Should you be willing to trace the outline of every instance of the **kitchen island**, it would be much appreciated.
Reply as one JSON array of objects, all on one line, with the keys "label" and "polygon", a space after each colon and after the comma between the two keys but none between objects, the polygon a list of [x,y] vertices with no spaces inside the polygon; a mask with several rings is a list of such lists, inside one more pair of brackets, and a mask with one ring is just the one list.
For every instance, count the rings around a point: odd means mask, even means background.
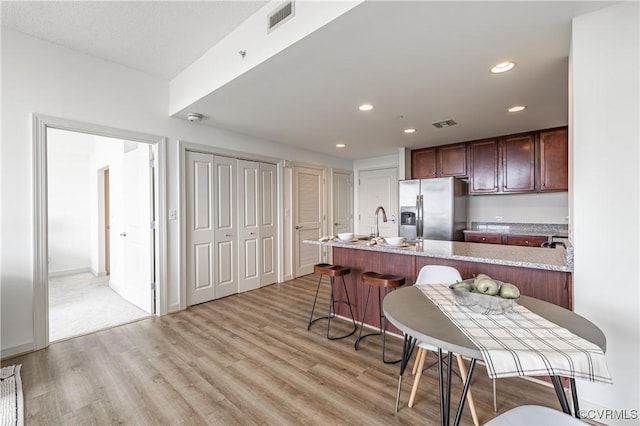
[{"label": "kitchen island", "polygon": [[[498,280],[515,284],[524,295],[544,300],[572,310],[572,283],[571,274],[573,266],[572,251],[567,251],[564,247],[547,248],[426,240],[420,244],[397,247],[381,244],[369,246],[365,240],[353,242],[305,240],[305,243],[332,247],[332,263],[352,268],[351,273],[345,277],[350,297],[354,305],[356,318],[361,321],[366,292],[360,281],[361,274],[368,271],[405,276],[408,285],[413,284],[419,271],[423,266],[432,264],[452,266],[458,269],[464,280],[482,272]],[[377,326],[379,312],[375,303],[368,309],[365,323]],[[344,306],[339,306],[338,314],[345,315]]]}]

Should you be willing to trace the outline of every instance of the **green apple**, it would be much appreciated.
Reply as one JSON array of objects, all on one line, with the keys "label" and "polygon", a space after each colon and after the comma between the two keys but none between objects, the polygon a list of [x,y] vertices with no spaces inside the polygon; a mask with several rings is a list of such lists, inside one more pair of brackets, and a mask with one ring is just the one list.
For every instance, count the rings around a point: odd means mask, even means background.
[{"label": "green apple", "polygon": [[485,274],[479,273],[481,274],[479,274],[475,276],[475,280],[477,281],[481,279],[491,279],[491,277]]},{"label": "green apple", "polygon": [[493,279],[489,278],[481,278],[475,282],[477,290],[481,293],[492,296],[497,294],[499,289],[498,284]]},{"label": "green apple", "polygon": [[514,285],[510,283],[503,283],[501,287],[500,288],[499,295],[501,298],[510,299],[515,299],[519,298],[520,294],[520,292],[518,288]]},{"label": "green apple", "polygon": [[468,292],[472,290],[472,287],[470,283],[468,282],[461,282],[451,285],[452,290],[453,289],[459,291],[466,291]]}]

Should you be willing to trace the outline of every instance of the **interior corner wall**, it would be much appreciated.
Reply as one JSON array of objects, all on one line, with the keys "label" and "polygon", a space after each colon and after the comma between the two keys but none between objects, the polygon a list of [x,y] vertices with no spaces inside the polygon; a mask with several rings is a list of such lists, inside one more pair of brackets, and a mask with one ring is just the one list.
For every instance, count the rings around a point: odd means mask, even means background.
[{"label": "interior corner wall", "polygon": [[[49,276],[58,276],[90,271],[91,262],[90,254],[91,250],[90,191],[88,175],[90,163],[90,155],[85,152],[69,152],[65,146],[65,136],[57,132],[50,132],[48,139],[48,186],[47,190],[48,200],[48,268]],[[93,136],[86,136],[88,145],[92,143]]]},{"label": "interior corner wall", "polygon": [[[573,282],[574,288],[574,310],[600,327],[607,339],[606,360],[613,378],[613,385],[580,381],[577,386],[582,408],[605,408],[628,413],[639,409],[640,345],[639,288],[638,284],[640,251],[639,174],[640,109],[639,105],[640,79],[639,56],[639,2],[624,2],[574,19],[572,32],[570,109],[573,128],[570,155],[572,159],[572,224],[575,262]],[[605,416],[592,419],[603,423],[622,424],[620,420]],[[637,424],[637,418],[629,423]]]},{"label": "interior corner wall", "polygon": [[[2,95],[1,122],[2,155],[0,166],[2,205],[0,228],[2,236],[0,243],[1,297],[1,345],[3,358],[33,348],[34,205],[32,114],[36,113],[75,121],[167,137],[166,209],[180,211],[179,140],[224,149],[351,170],[351,161],[299,149],[274,142],[193,123],[168,116],[169,82],[165,80],[101,59],[84,54],[1,27],[1,75]],[[165,224],[167,253],[167,306],[180,307],[180,221],[170,220]]]}]

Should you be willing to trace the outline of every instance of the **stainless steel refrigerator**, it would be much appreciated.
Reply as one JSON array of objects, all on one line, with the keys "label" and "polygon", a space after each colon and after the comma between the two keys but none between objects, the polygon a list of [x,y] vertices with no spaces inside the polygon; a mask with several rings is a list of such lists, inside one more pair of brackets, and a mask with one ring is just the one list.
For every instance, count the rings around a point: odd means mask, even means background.
[{"label": "stainless steel refrigerator", "polygon": [[400,235],[412,241],[422,238],[436,240],[463,241],[463,231],[467,224],[467,182],[453,177],[441,178],[399,181],[400,223]]}]

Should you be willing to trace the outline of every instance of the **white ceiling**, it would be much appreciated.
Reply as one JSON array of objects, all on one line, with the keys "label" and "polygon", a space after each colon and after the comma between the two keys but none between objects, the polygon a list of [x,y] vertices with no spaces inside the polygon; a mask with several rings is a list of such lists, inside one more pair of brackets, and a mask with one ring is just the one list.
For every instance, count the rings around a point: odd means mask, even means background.
[{"label": "white ceiling", "polygon": [[2,25],[26,34],[124,65],[166,79],[173,78],[260,8],[268,1],[2,1]]},{"label": "white ceiling", "polygon": [[[357,159],[397,153],[398,147],[425,147],[567,124],[568,60],[572,17],[613,4],[602,2],[487,2],[367,1],[314,33],[185,109],[202,113],[207,117],[201,124],[220,127],[331,155]],[[165,78],[173,77],[266,2],[207,2],[2,2],[2,25]],[[488,68],[506,59],[517,62],[515,70],[502,75],[491,75]],[[437,130],[432,122],[454,119],[459,125]],[[523,113],[509,114],[505,109],[518,103],[529,106]],[[358,112],[357,105],[369,101],[377,107],[368,113]],[[401,131],[412,126],[419,130],[411,136]],[[335,143],[346,143],[346,149],[336,149]]]}]

